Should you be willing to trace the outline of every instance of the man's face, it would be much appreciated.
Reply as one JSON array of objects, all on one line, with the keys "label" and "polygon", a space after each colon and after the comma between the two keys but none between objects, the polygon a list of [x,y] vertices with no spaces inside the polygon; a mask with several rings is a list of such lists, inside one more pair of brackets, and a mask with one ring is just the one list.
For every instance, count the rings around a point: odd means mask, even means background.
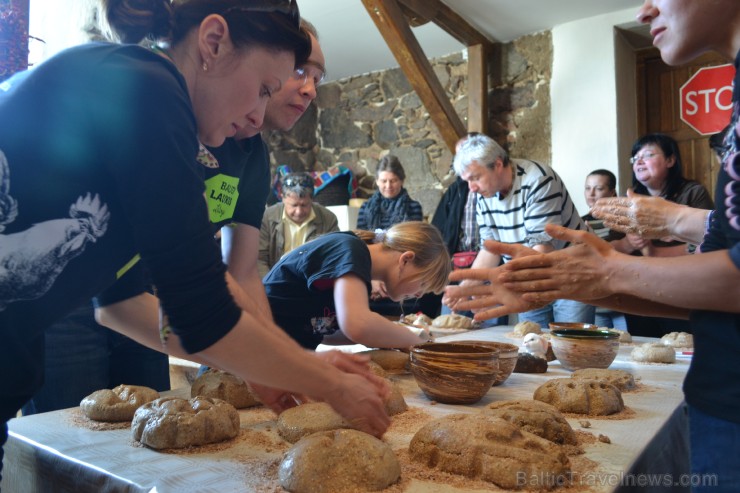
[{"label": "man's face", "polygon": [[286,81],[278,92],[274,94],[268,103],[265,115],[263,129],[268,130],[277,130],[286,131],[291,129],[305,112],[309,105],[317,96],[317,87],[323,78],[325,70],[325,62],[323,53],[319,44],[315,37],[311,36],[312,50],[307,62],[300,67],[308,77],[299,78],[295,74]]},{"label": "man's face", "polygon": [[307,196],[305,197],[299,197],[295,194],[290,194],[284,196],[282,201],[284,205],[286,215],[294,222],[300,225],[309,217],[312,207],[312,198]]},{"label": "man's face", "polygon": [[477,161],[473,161],[461,175],[461,178],[467,182],[470,191],[481,195],[486,198],[490,198],[500,191],[505,190],[508,185],[503,182],[503,174],[502,172],[503,164],[501,160],[497,160],[492,169]]}]

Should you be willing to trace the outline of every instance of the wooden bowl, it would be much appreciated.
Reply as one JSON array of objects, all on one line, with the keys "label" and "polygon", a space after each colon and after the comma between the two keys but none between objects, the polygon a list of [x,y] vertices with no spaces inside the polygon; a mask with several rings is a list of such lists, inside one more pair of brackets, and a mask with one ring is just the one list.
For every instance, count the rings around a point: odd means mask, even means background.
[{"label": "wooden bowl", "polygon": [[457,404],[472,404],[479,401],[490,389],[498,373],[498,352],[491,348],[482,345],[451,343],[427,343],[412,347],[410,354],[410,364],[411,372],[420,388],[428,398],[442,403]]},{"label": "wooden bowl", "polygon": [[489,341],[484,341],[470,340],[468,341],[455,341],[459,344],[467,344],[482,345],[498,351],[498,360],[499,370],[495,379],[492,385],[497,386],[505,382],[513,372],[517,362],[519,349],[517,345],[508,343]]},{"label": "wooden bowl", "polygon": [[554,354],[563,368],[571,371],[584,368],[608,368],[616,357],[619,347],[619,334],[613,331],[598,329],[564,329],[551,331],[551,343]]}]

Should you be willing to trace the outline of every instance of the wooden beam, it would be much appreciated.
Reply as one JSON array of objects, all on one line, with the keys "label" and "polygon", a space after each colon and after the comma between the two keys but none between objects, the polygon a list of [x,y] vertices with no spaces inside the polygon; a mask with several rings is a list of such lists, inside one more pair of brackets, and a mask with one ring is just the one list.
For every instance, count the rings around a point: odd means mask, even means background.
[{"label": "wooden beam", "polygon": [[489,52],[487,44],[479,44],[468,47],[468,116],[467,127],[468,131],[474,131],[488,134],[488,89],[487,56]]},{"label": "wooden beam", "polygon": [[408,9],[416,13],[418,17],[430,20],[436,24],[450,35],[466,46],[470,46],[480,44],[491,44],[492,40],[490,40],[463,18],[446,5],[439,0],[399,0],[400,3]]},{"label": "wooden beam", "polygon": [[396,0],[362,0],[364,5],[415,91],[426,108],[449,149],[454,151],[455,142],[465,133],[465,127],[455,111],[430,64],[404,17],[403,13]]}]

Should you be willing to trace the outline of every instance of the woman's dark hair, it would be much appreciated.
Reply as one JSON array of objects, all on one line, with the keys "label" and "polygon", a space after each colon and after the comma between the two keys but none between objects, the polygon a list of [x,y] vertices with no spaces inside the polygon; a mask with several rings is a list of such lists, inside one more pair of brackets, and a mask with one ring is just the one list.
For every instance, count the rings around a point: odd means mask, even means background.
[{"label": "woman's dark hair", "polygon": [[587,176],[597,175],[601,176],[606,177],[609,190],[612,191],[616,190],[616,184],[617,182],[616,177],[611,171],[604,169],[598,169],[589,173]]},{"label": "woman's dark hair", "polygon": [[210,14],[220,15],[227,21],[231,39],[236,49],[258,46],[272,51],[290,51],[294,53],[297,65],[304,63],[310,54],[311,48],[310,37],[299,28],[300,16],[295,0],[173,0],[100,0],[98,20],[104,24],[103,32],[112,40],[127,43],[138,43],[144,40],[152,42],[166,42],[174,46],[180,42]]},{"label": "woman's dark hair", "polygon": [[[675,164],[670,168],[668,168],[668,175],[664,186],[660,196],[668,200],[673,200],[675,195],[686,180],[682,173],[682,162],[678,145],[675,139],[667,135],[659,133],[654,133],[643,136],[634,143],[631,153],[632,158],[646,145],[656,145],[660,147],[666,159],[675,158]],[[634,191],[639,194],[649,195],[648,188],[638,181],[633,168],[632,179],[632,186]]]},{"label": "woman's dark hair", "polygon": [[404,181],[406,177],[404,169],[400,161],[396,156],[388,154],[379,160],[376,170],[376,178],[381,172],[386,171],[391,172],[397,176],[401,181]]}]

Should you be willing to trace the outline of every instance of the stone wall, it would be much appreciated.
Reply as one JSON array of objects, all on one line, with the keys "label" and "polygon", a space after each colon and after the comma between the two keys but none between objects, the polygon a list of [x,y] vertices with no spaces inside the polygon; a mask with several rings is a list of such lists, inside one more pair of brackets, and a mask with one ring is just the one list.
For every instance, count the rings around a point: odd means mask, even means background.
[{"label": "stone wall", "polygon": [[[420,202],[426,215],[432,216],[445,188],[454,178],[450,171],[452,154],[446,147],[428,113],[401,70],[397,68],[338,80],[320,86],[318,97],[291,132],[273,132],[266,137],[272,151],[272,165],[287,164],[294,170],[319,171],[339,163],[353,170],[360,183],[359,197],[366,197],[373,193],[375,168],[379,158],[388,153],[398,156],[407,173],[405,186],[412,197]],[[525,157],[549,163],[551,154],[550,129],[550,81],[552,69],[552,41],[549,31],[520,38],[511,43],[496,45],[490,56],[489,71],[489,134],[508,150],[513,157]],[[433,68],[458,114],[465,122],[467,117],[467,64],[462,52],[431,61]]]}]

